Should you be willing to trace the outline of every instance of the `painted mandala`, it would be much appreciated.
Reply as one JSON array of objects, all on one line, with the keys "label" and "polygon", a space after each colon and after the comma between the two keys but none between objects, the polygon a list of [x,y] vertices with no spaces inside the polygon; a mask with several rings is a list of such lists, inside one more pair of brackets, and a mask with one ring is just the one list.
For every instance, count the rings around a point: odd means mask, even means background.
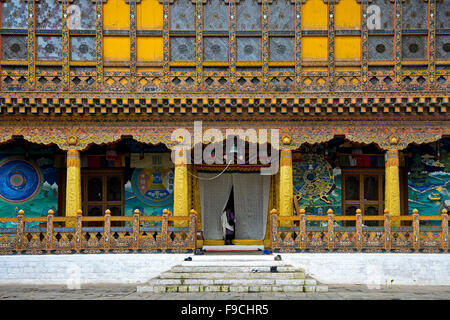
[{"label": "painted mandala", "polygon": [[133,174],[131,181],[133,191],[140,200],[149,205],[156,206],[161,206],[169,204],[173,199],[173,192],[174,172],[170,169],[168,170],[136,169]]},{"label": "painted mandala", "polygon": [[21,159],[5,159],[0,162],[0,197],[4,200],[10,202],[23,202],[32,199],[38,192],[41,186],[42,178],[42,174],[38,167],[31,162]]},{"label": "painted mandala", "polygon": [[334,176],[332,167],[323,157],[316,155],[302,155],[302,161],[293,163],[294,189],[294,194],[299,200],[302,199],[314,201],[314,200],[319,199],[327,203],[331,203],[326,197],[331,191],[334,185]]}]

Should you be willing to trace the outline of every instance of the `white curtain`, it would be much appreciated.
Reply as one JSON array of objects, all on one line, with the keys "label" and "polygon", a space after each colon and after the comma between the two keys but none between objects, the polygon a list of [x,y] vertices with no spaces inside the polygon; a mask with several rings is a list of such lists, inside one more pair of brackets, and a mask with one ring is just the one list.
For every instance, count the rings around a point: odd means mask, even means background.
[{"label": "white curtain", "polygon": [[233,173],[233,182],[234,200],[236,221],[235,228],[235,239],[258,240],[262,240],[265,238],[268,209],[271,176],[263,175],[256,173],[240,174],[242,173]]},{"label": "white curtain", "polygon": [[221,215],[228,201],[233,184],[232,175],[230,174],[222,174],[218,176],[218,173],[199,173],[199,180],[200,196],[203,231],[204,239],[211,240],[223,240],[223,235],[221,221]]}]

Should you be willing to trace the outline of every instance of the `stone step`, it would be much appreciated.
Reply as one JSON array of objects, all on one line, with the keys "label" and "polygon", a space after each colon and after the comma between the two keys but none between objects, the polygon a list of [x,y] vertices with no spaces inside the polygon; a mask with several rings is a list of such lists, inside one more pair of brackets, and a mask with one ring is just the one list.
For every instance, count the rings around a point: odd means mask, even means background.
[{"label": "stone step", "polygon": [[219,279],[169,279],[165,278],[161,279],[156,278],[151,280],[147,283],[150,285],[218,285],[241,286],[247,286],[270,285],[288,285],[292,286],[315,285],[317,284],[315,280],[311,279]]},{"label": "stone step", "polygon": [[302,279],[306,278],[305,273],[299,272],[279,272],[275,273],[269,272],[238,272],[234,273],[228,272],[169,272],[171,271],[162,273],[159,277],[169,279],[169,278],[176,279],[215,279],[224,278],[247,279],[287,279]]},{"label": "stone step", "polygon": [[137,286],[137,292],[154,292],[156,293],[169,292],[237,292],[243,293],[244,292],[327,292],[329,287],[322,285],[298,286],[286,285],[257,285],[251,286],[241,285],[242,286],[225,285],[157,285]]},{"label": "stone step", "polygon": [[247,260],[219,260],[203,261],[193,260],[191,261],[182,261],[180,266],[255,266],[253,267],[262,266],[292,266],[292,265],[283,261],[269,261]]},{"label": "stone step", "polygon": [[264,245],[204,245],[202,249],[207,252],[234,252],[238,251],[243,252],[249,251],[253,252],[264,251]]},{"label": "stone step", "polygon": [[265,266],[263,265],[238,265],[240,266],[232,265],[212,265],[208,266],[202,265],[187,265],[183,264],[180,266],[175,266],[170,270],[171,272],[198,273],[214,272],[215,273],[219,272],[222,273],[231,273],[246,272],[248,273],[253,271],[262,272],[271,272],[271,267],[276,266],[278,273],[283,272],[304,272],[304,270],[299,268],[294,267],[289,265],[285,265],[269,264]]},{"label": "stone step", "polygon": [[262,261],[277,261],[273,255],[242,255],[238,254],[240,255],[194,255],[190,256],[192,259],[192,261],[217,261],[221,262],[226,261],[257,261],[255,262]]}]

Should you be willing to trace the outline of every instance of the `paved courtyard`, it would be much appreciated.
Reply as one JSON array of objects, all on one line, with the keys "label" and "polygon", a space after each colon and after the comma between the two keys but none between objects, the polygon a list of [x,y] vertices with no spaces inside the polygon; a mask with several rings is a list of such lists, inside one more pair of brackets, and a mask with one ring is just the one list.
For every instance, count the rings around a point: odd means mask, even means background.
[{"label": "paved courtyard", "polygon": [[358,299],[381,300],[413,300],[417,299],[426,300],[446,300],[450,299],[450,286],[382,286],[378,288],[369,288],[365,285],[329,285],[329,292],[323,293],[213,293],[168,293],[164,294],[156,293],[136,293],[136,285],[86,285],[77,290],[71,290],[64,286],[0,286],[0,300],[13,300],[17,299],[24,300],[50,300],[54,299],[67,300],[76,300],[80,299],[97,300],[181,300],[190,299],[194,300],[306,300],[351,300]]}]

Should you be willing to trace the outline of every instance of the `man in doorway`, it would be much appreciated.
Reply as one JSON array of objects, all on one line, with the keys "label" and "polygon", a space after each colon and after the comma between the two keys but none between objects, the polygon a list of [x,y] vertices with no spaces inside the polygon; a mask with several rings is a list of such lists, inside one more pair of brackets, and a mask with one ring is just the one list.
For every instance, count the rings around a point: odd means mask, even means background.
[{"label": "man in doorway", "polygon": [[234,229],[235,223],[235,215],[232,209],[228,208],[222,213],[221,219],[223,234],[225,242],[225,245],[232,245],[232,240],[234,239],[235,233]]}]

